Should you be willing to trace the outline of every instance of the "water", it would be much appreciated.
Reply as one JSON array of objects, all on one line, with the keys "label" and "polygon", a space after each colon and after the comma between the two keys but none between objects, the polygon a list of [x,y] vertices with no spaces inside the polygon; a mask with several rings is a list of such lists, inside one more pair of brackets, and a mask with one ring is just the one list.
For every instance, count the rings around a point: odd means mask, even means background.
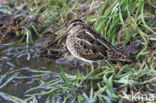
[{"label": "water", "polygon": [[[73,69],[75,68],[73,65],[74,63],[65,59],[61,60],[57,60],[38,56],[36,52],[32,50],[31,52],[25,52],[25,46],[17,47],[5,47],[4,45],[0,45],[0,103],[12,103],[12,99],[14,100],[21,101],[17,99],[19,99],[23,100],[27,99],[29,94],[37,92],[43,93],[47,91],[44,88],[47,86],[40,88],[36,89],[33,91],[29,92],[28,90],[29,90],[40,85],[41,83],[41,81],[47,82],[52,80],[58,78],[58,75],[56,74],[60,73],[60,66],[62,66],[65,72],[71,74],[72,74],[76,73],[77,69]],[[40,100],[40,103],[44,103],[46,97],[44,96],[38,96],[37,99]],[[15,98],[11,96],[15,96],[17,98]]]}]

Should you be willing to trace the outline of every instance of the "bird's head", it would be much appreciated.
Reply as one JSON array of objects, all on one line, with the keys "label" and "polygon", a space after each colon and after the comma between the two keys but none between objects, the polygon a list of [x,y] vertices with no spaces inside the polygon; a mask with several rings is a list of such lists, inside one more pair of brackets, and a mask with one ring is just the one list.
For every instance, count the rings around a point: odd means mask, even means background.
[{"label": "bird's head", "polygon": [[68,31],[79,31],[79,29],[81,29],[85,24],[82,20],[78,19],[75,19],[71,21],[68,26]]},{"label": "bird's head", "polygon": [[61,39],[62,39],[68,36],[69,32],[73,33],[72,34],[79,31],[83,26],[84,28],[85,23],[81,20],[79,19],[75,19],[71,21],[68,25],[67,31],[55,40],[48,45],[47,48],[48,48],[53,45]]}]

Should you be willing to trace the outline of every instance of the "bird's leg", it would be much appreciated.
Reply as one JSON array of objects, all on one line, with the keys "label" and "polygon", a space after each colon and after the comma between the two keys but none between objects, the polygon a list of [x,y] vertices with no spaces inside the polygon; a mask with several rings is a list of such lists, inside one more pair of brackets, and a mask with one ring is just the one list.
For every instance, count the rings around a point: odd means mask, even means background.
[{"label": "bird's leg", "polygon": [[91,72],[94,72],[94,66],[91,62]]},{"label": "bird's leg", "polygon": [[90,63],[91,67],[91,72],[94,72],[94,68],[97,68],[98,66],[97,62],[92,62]]},{"label": "bird's leg", "polygon": [[100,62],[102,61],[98,62],[98,67],[96,68],[100,68],[102,66],[102,62]]},{"label": "bird's leg", "polygon": [[94,70],[94,65],[91,63],[90,62],[91,70],[89,73],[88,72],[86,76],[84,76],[84,77],[80,83],[80,86],[86,79],[87,81],[87,78],[91,76],[93,74]]}]

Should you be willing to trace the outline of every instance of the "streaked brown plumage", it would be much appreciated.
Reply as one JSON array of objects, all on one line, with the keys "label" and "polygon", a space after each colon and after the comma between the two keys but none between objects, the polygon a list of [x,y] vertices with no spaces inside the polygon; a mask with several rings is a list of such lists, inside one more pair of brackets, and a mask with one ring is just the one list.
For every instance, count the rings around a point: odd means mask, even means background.
[{"label": "streaked brown plumage", "polygon": [[120,52],[114,47],[113,47],[111,43],[109,42],[97,32],[87,26],[82,20],[76,19],[72,21],[71,21],[68,27],[67,37],[66,42],[67,48],[73,56],[83,61],[85,61],[91,63],[95,61],[110,59],[113,60],[121,60],[126,59],[126,56]]},{"label": "streaked brown plumage", "polygon": [[76,20],[71,21],[68,26],[67,31],[63,36],[61,36],[50,44],[48,47],[49,47],[55,43],[60,39],[66,37],[67,37],[66,42],[66,44],[67,48],[72,55],[76,58],[86,62],[88,62],[92,64],[94,62],[104,60],[116,60],[125,61],[129,61],[129,59],[127,59],[127,57],[118,50],[109,42],[97,32],[94,30],[88,27],[83,21],[79,19],[74,19]]}]

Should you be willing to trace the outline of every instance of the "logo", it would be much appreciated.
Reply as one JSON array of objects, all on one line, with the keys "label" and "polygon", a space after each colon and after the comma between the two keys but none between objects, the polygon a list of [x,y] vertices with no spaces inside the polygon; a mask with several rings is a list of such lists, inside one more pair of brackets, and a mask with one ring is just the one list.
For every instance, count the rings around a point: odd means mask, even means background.
[{"label": "logo", "polygon": [[154,94],[143,94],[139,92],[135,94],[129,95],[124,92],[123,94],[125,95],[121,98],[126,99],[130,101],[142,101],[151,102],[155,100],[155,98]]}]

